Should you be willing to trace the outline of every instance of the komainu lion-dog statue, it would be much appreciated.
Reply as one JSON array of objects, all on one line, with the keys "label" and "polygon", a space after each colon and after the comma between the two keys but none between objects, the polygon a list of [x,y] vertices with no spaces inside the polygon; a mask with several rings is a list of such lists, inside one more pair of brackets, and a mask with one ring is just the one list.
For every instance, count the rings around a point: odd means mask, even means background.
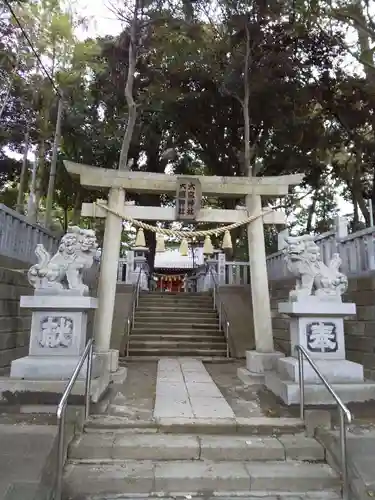
[{"label": "komainu lion-dog statue", "polygon": [[37,257],[38,263],[32,266],[28,272],[28,279],[31,285],[37,290],[44,290],[60,292],[66,290],[73,290],[80,295],[84,295],[88,293],[88,287],[82,282],[82,273],[84,269],[88,269],[92,266],[97,250],[98,246],[95,233],[93,230],[82,229],[77,226],[69,227],[67,232],[62,238],[56,253],[52,258],[42,243],[36,246],[35,253]]},{"label": "komainu lion-dog statue", "polygon": [[286,245],[283,250],[284,256],[288,270],[297,278],[296,286],[289,294],[290,301],[297,301],[311,296],[315,296],[320,299],[341,301],[342,294],[347,290],[348,282],[347,277],[342,273],[338,271],[342,261],[338,253],[334,254],[328,266],[322,261],[319,247],[314,241],[313,236],[307,235],[296,237],[285,237]]}]

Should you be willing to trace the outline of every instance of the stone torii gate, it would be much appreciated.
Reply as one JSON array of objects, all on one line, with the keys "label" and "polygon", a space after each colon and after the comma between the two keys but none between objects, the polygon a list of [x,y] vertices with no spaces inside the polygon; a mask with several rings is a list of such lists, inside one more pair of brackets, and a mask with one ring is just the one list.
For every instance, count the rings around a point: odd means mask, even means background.
[{"label": "stone torii gate", "polygon": [[[109,188],[108,208],[136,219],[157,221],[176,220],[173,207],[144,207],[125,204],[125,189],[129,192],[160,194],[175,194],[179,176],[174,175],[106,169],[64,161],[67,171],[73,176],[78,177],[81,185],[90,188]],[[245,198],[247,208],[239,208],[235,210],[226,210],[201,208],[198,212],[195,222],[212,222],[228,224],[242,220],[249,216],[262,214],[261,196],[274,197],[281,197],[288,194],[289,186],[300,184],[304,175],[294,174],[274,177],[249,177],[188,176],[200,181],[202,194],[215,197]],[[261,366],[253,371],[263,371],[264,364],[274,352],[264,236],[263,224],[285,224],[285,214],[276,211],[257,218],[248,224],[248,241],[255,342],[257,358],[254,363]],[[122,220],[116,215],[100,207],[84,203],[82,207],[82,216],[106,218],[98,292],[99,304],[95,320],[94,333],[97,350],[103,352],[109,351],[116,289],[117,271],[122,229]],[[260,360],[264,357],[264,363]]]}]

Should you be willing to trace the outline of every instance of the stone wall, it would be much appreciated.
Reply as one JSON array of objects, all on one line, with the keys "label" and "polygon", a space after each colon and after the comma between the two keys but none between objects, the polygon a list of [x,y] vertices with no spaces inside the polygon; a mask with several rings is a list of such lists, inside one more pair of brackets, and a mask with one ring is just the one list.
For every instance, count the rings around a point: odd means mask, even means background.
[{"label": "stone wall", "polygon": [[13,360],[27,355],[29,342],[31,319],[31,312],[20,308],[19,301],[21,295],[29,295],[33,293],[33,289],[29,284],[26,277],[26,273],[21,273],[13,270],[25,270],[29,267],[24,263],[17,260],[6,257],[0,256],[0,370],[2,371],[11,364]]},{"label": "stone wall", "polygon": [[[83,271],[83,281],[89,288],[89,295],[93,297],[97,297],[97,293],[99,277],[99,271],[100,267],[98,262],[96,260],[93,265],[90,269]],[[93,330],[95,315],[95,310],[89,310],[87,316],[88,316],[87,323],[87,339],[91,338],[93,334]]]},{"label": "stone wall", "polygon": [[229,344],[232,357],[241,358],[246,357],[246,350],[250,350],[255,349],[254,331],[253,324],[253,317],[251,305],[251,294],[250,285],[240,286],[235,286],[225,285],[219,287],[219,296],[228,315],[228,319],[230,323],[230,331]]},{"label": "stone wall", "polygon": [[134,287],[130,283],[129,285],[123,284],[117,284],[113,319],[111,337],[111,348],[116,349],[120,351],[120,355],[124,355],[128,338],[127,333],[127,319],[131,312],[132,300]]},{"label": "stone wall", "polygon": [[[365,276],[349,279],[349,284],[348,291],[343,298],[344,301],[357,303],[357,316],[345,320],[345,336],[347,359],[363,364],[365,369],[365,377],[375,379],[375,272]],[[273,327],[275,347],[289,355],[290,353],[289,330],[289,320],[278,313],[277,308],[278,302],[287,300],[289,291],[294,285],[295,279],[286,279],[284,280],[274,281],[270,282],[270,288],[271,304],[273,316]]]}]

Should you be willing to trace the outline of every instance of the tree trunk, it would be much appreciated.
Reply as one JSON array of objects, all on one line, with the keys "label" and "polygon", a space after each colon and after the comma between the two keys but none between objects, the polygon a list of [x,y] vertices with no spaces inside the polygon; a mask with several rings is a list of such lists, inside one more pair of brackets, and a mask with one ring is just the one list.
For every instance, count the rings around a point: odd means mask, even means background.
[{"label": "tree trunk", "polygon": [[128,59],[128,69],[127,80],[125,89],[125,93],[128,109],[128,119],[122,144],[118,167],[119,170],[129,170],[128,160],[129,150],[133,134],[137,116],[137,111],[136,104],[133,97],[134,78],[135,76],[137,56],[137,38],[138,20],[139,0],[135,0],[134,12],[130,30],[129,52]]},{"label": "tree trunk", "polygon": [[357,32],[360,51],[360,56],[359,60],[363,63],[363,69],[365,73],[367,81],[373,85],[375,84],[375,75],[373,53],[371,49],[368,31],[362,27],[367,25],[366,17],[363,11],[363,6],[360,0],[354,1],[353,7],[355,8],[357,20],[354,21],[354,26]]},{"label": "tree trunk", "polygon": [[30,185],[28,204],[27,212],[27,216],[31,223],[37,223],[37,216],[36,193],[36,182],[38,166],[38,155],[36,157],[33,164]]},{"label": "tree trunk", "polygon": [[17,199],[16,211],[22,214],[24,211],[24,195],[26,187],[27,173],[27,159],[29,148],[29,128],[27,124],[25,135],[25,140],[23,160],[22,164],[20,177],[19,188]]},{"label": "tree trunk", "polygon": [[353,231],[356,231],[359,226],[359,212],[358,203],[354,195],[354,193],[352,193],[353,207]]},{"label": "tree trunk", "polygon": [[35,201],[36,219],[37,222],[38,218],[40,204],[40,201],[42,197],[43,185],[42,186],[43,180],[43,176],[45,169],[45,148],[46,144],[44,139],[42,139],[40,145],[38,155],[38,166],[36,174],[35,185]]},{"label": "tree trunk", "polygon": [[359,177],[354,177],[352,187],[352,193],[356,200],[364,218],[366,222],[366,225],[369,226],[370,224],[370,215],[367,204],[362,192],[362,185],[360,179],[357,178]]},{"label": "tree trunk", "polygon": [[80,221],[81,213],[81,188],[78,188],[75,195],[74,202],[73,213],[72,218],[72,222],[74,225],[78,225]]},{"label": "tree trunk", "polygon": [[318,192],[319,188],[317,188],[314,193],[313,197],[312,202],[308,210],[308,217],[306,225],[306,233],[308,233],[309,234],[312,230],[312,226],[313,216],[315,212],[317,202]]},{"label": "tree trunk", "polygon": [[0,111],[0,119],[5,109],[10,96],[11,89],[13,85],[13,76],[10,80],[9,84],[4,97],[4,100],[1,106]]},{"label": "tree trunk", "polygon": [[68,216],[68,209],[65,205],[64,210],[64,218],[63,229],[64,233],[66,233],[68,228],[69,223]]},{"label": "tree trunk", "polygon": [[245,173],[248,177],[252,177],[251,157],[250,136],[250,122],[249,103],[250,99],[249,78],[249,71],[250,49],[250,34],[248,26],[245,20],[246,42],[246,47],[244,69],[244,97],[242,105],[243,109],[244,129],[244,167]]},{"label": "tree trunk", "polygon": [[61,96],[58,102],[58,107],[54,140],[50,172],[47,195],[46,204],[46,208],[44,220],[44,224],[47,228],[51,225],[53,202],[53,197],[55,185],[56,172],[57,168],[57,156],[61,133],[61,123],[63,112],[63,101]]},{"label": "tree trunk", "polygon": [[145,236],[146,246],[148,247],[149,251],[147,255],[147,262],[149,266],[150,276],[154,271],[155,264],[156,246],[156,235],[154,232],[145,230]]}]

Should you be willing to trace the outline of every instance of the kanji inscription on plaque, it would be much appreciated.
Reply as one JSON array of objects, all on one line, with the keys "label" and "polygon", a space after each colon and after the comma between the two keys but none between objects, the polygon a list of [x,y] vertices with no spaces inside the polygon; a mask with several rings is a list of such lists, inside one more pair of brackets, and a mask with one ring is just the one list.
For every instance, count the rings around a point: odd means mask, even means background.
[{"label": "kanji inscription on plaque", "polygon": [[338,349],[338,342],[337,338],[336,325],[332,322],[316,321],[306,325],[307,347],[310,352],[317,353],[335,353]]},{"label": "kanji inscription on plaque", "polygon": [[52,348],[61,347],[71,347],[73,336],[73,322],[72,318],[64,316],[58,317],[46,316],[41,319],[40,326],[40,332],[39,345],[42,347]]},{"label": "kanji inscription on plaque", "polygon": [[195,178],[184,177],[178,179],[176,195],[176,216],[177,220],[195,221],[201,204],[201,188],[200,181]]}]

